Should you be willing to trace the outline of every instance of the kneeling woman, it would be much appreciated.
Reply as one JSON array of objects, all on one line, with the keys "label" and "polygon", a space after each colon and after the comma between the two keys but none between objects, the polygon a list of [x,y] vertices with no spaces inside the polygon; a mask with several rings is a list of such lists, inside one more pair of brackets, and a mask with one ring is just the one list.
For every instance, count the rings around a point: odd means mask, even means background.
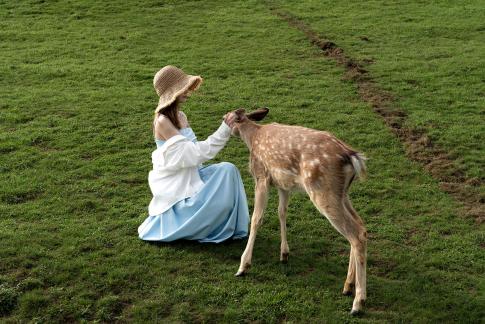
[{"label": "kneeling woman", "polygon": [[152,154],[153,169],[149,174],[149,183],[153,196],[149,206],[149,216],[138,228],[139,237],[143,240],[168,242],[180,239],[194,240],[218,243],[230,238],[241,238],[247,236],[249,219],[247,200],[239,171],[233,164],[225,162],[202,167],[202,163],[211,159],[223,148],[229,139],[236,116],[232,113],[224,116],[224,120],[216,132],[203,141],[197,141],[195,134],[189,126],[186,116],[180,109],[180,105],[187,100],[188,95],[199,87],[202,81],[202,77],[189,75],[174,66],[165,66],[154,76],[154,87],[160,98],[159,103],[155,111],[154,128],[154,135],[157,148]]}]

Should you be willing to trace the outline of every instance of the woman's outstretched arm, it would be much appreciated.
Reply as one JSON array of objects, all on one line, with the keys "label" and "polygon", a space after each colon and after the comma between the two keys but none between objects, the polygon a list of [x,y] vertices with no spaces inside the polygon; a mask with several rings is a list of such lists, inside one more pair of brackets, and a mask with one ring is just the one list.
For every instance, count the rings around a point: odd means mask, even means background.
[{"label": "woman's outstretched arm", "polygon": [[167,123],[167,125],[161,125],[161,133],[168,140],[157,155],[153,157],[154,165],[157,160],[161,168],[173,170],[196,166],[215,157],[218,152],[222,149],[230,138],[231,130],[230,125],[234,124],[235,117],[230,114],[225,116],[225,119],[217,130],[204,141],[192,142],[180,134],[167,118],[168,122],[162,120],[162,123]]}]

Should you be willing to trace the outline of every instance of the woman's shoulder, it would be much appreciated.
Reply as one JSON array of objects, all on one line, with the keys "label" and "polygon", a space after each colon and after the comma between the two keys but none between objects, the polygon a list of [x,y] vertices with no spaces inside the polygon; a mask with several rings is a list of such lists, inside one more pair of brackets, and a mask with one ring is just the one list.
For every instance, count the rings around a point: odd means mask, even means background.
[{"label": "woman's shoulder", "polygon": [[156,117],[155,124],[155,134],[158,138],[161,134],[161,138],[167,140],[171,137],[179,134],[179,132],[175,126],[173,124],[169,118],[163,115],[160,115]]},{"label": "woman's shoulder", "polygon": [[[156,117],[155,122],[158,125],[164,127],[175,127],[172,122],[169,118],[162,114],[160,114],[160,115]],[[187,116],[181,111],[178,112],[179,116],[179,119],[181,123],[183,128],[189,127]]]},{"label": "woman's shoulder", "polygon": [[173,125],[170,119],[164,115],[163,114],[159,114],[155,119],[156,124],[162,126],[173,126]]}]

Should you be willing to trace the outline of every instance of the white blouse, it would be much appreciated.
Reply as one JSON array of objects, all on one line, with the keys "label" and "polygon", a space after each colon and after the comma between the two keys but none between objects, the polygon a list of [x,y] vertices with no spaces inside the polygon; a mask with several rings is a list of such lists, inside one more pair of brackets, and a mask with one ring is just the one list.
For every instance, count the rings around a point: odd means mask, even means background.
[{"label": "white blouse", "polygon": [[215,157],[218,152],[222,149],[230,138],[231,128],[223,121],[221,127],[204,141],[198,141],[194,143],[182,135],[176,135],[168,139],[162,146],[157,148],[152,154],[153,169],[149,173],[148,180],[153,197],[149,205],[149,216],[159,215],[169,209],[179,201],[192,196],[198,192],[204,184],[200,178],[198,171],[198,165]]}]

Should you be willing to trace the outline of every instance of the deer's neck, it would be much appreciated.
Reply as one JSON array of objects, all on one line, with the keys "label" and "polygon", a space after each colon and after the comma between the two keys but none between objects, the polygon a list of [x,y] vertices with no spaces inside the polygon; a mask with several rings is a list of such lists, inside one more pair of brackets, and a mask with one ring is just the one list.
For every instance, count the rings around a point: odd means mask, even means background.
[{"label": "deer's neck", "polygon": [[245,143],[251,152],[252,149],[252,142],[255,135],[257,131],[261,126],[251,121],[246,121],[248,122],[241,123],[239,127],[239,131],[241,139],[245,142]]}]

